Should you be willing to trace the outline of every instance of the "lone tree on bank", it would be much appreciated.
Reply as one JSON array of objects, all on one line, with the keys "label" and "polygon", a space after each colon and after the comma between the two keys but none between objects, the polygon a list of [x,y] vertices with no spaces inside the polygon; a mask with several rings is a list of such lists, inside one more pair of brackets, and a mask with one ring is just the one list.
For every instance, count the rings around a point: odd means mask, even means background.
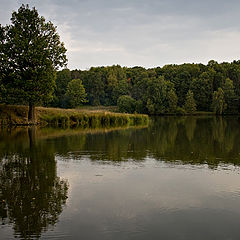
[{"label": "lone tree on bank", "polygon": [[11,24],[4,27],[0,25],[0,77],[5,89],[5,94],[4,98],[7,103],[21,103],[29,105],[28,120],[33,123],[35,123],[35,106],[50,99],[54,90],[57,69],[66,65],[67,59],[65,54],[66,50],[63,43],[60,42],[60,38],[56,31],[56,27],[50,22],[46,22],[44,17],[40,16],[35,8],[30,9],[28,5],[22,5],[17,12],[12,12]]}]

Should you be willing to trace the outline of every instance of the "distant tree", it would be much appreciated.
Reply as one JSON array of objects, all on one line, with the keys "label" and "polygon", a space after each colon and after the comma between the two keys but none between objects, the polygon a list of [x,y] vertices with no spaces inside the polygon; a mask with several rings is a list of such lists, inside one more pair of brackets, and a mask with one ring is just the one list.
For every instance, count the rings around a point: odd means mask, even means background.
[{"label": "distant tree", "polygon": [[189,90],[186,95],[186,99],[185,101],[184,108],[186,112],[191,114],[195,112],[196,110],[196,104],[194,98],[193,92],[190,90]]},{"label": "distant tree", "polygon": [[168,112],[171,113],[175,113],[177,108],[178,98],[174,90],[175,89],[171,89],[168,94]]},{"label": "distant tree", "polygon": [[214,91],[213,96],[212,104],[214,112],[217,114],[223,114],[224,110],[226,109],[227,105],[225,102],[224,97],[224,93],[222,89],[223,88],[218,88],[218,90],[216,91]]},{"label": "distant tree", "polygon": [[75,107],[82,105],[82,104],[87,102],[86,98],[87,94],[86,93],[83,85],[81,80],[79,79],[75,79],[71,81],[70,81],[67,86],[66,97],[67,95],[70,105],[70,107],[74,108]]},{"label": "distant tree", "polygon": [[169,81],[165,81],[164,77],[160,77],[158,78],[154,78],[149,81],[147,90],[145,94],[147,94],[147,108],[149,113],[157,115],[160,114],[168,113],[169,111],[170,98],[169,97],[170,92],[174,89],[174,84]]},{"label": "distant tree", "polygon": [[135,67],[133,68],[129,68],[127,71],[127,76],[129,83],[130,87],[128,88],[131,89],[131,96],[136,100],[142,100],[145,104],[147,100],[147,94],[146,90],[148,87],[149,82],[150,78],[148,73],[145,68],[139,67]]},{"label": "distant tree", "polygon": [[117,105],[119,109],[120,112],[133,113],[135,110],[136,106],[136,102],[132,97],[127,95],[123,95],[118,98]]},{"label": "distant tree", "polygon": [[212,71],[206,71],[208,72],[204,72],[198,77],[200,78],[193,79],[192,83],[191,84],[191,90],[192,90],[194,94],[194,98],[196,102],[198,110],[207,111],[209,111],[211,107],[211,102],[213,90],[213,76]]},{"label": "distant tree", "polygon": [[104,68],[98,67],[92,67],[91,69],[87,71],[87,72],[84,76],[83,83],[87,93],[87,98],[91,106],[92,105],[96,105],[94,106],[101,105],[103,102],[104,97],[105,99],[105,93],[104,88],[106,87],[104,84],[103,74],[104,72]]},{"label": "distant tree", "polygon": [[71,77],[71,71],[68,69],[64,69],[62,70],[57,72],[56,85],[55,94],[54,92],[54,97],[52,105],[55,107],[60,107],[64,108],[67,107],[67,101],[66,96],[65,96],[68,83],[70,82],[72,78]]},{"label": "distant tree", "polygon": [[238,107],[236,103],[237,97],[235,93],[234,88],[233,81],[231,79],[227,78],[226,79],[223,85],[222,89],[224,93],[224,98],[227,106],[226,111],[229,113],[236,113],[237,111],[237,107]]},{"label": "distant tree", "polygon": [[236,61],[232,62],[234,63],[228,64],[224,67],[227,69],[228,75],[228,76],[233,82],[235,90],[237,96],[240,97],[240,64]]},{"label": "distant tree", "polygon": [[116,89],[116,88],[118,84],[117,74],[116,70],[113,65],[113,67],[107,67],[106,70],[106,87],[104,88],[105,92],[105,104],[108,105],[114,104],[113,103],[113,90]]},{"label": "distant tree", "polygon": [[127,95],[130,94],[129,87],[127,81],[127,79],[123,79],[119,81],[116,87],[113,88],[112,93],[113,105],[116,105],[117,101],[118,98],[123,95]]},{"label": "distant tree", "polygon": [[35,123],[35,106],[41,102],[49,100],[52,96],[55,86],[56,70],[66,64],[67,60],[65,55],[66,51],[64,45],[60,40],[59,36],[56,31],[56,27],[50,22],[46,22],[44,17],[40,16],[35,8],[30,9],[28,5],[22,5],[17,12],[12,12],[11,24],[1,28],[0,53],[0,73],[4,85],[7,91],[5,96],[6,102],[25,103],[29,104],[28,120]]}]

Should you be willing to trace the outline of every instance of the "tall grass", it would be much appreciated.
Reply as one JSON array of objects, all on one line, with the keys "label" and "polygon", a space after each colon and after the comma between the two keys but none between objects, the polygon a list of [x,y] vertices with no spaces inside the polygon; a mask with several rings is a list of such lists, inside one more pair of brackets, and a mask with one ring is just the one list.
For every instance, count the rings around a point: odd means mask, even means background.
[{"label": "tall grass", "polygon": [[51,126],[56,126],[67,127],[71,126],[82,127],[94,128],[105,127],[103,128],[122,126],[145,125],[148,123],[148,117],[147,115],[135,114],[131,114],[109,113],[75,113],[73,114],[68,115],[56,114],[45,114],[40,116],[40,118],[41,122]]},{"label": "tall grass", "polygon": [[[78,127],[89,128],[105,128],[127,126],[142,125],[146,125],[148,122],[148,116],[141,114],[128,114],[109,112],[100,109],[95,111],[92,110],[90,111],[78,109],[67,109],[51,108],[37,107],[36,109],[37,125],[46,125],[64,127],[74,126]],[[27,115],[28,111],[28,107],[24,106],[6,105],[1,104],[0,107],[0,126],[7,125],[28,125],[28,120]]]}]

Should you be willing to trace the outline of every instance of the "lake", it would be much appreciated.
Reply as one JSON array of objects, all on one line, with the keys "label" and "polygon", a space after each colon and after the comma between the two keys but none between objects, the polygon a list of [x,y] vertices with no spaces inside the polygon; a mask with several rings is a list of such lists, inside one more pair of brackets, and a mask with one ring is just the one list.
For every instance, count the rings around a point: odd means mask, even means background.
[{"label": "lake", "polygon": [[11,239],[15,238],[24,239],[115,239],[200,239],[240,239],[239,223],[240,215],[240,117],[234,116],[222,117],[201,116],[197,117],[162,117],[152,118],[148,127],[141,127],[121,129],[82,129],[26,128],[4,129],[0,130],[0,239]]}]

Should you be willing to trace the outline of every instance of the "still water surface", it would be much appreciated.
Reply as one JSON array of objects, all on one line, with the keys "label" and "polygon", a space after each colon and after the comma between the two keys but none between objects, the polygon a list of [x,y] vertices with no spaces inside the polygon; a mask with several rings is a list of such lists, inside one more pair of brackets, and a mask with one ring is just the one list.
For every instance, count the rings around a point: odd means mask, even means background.
[{"label": "still water surface", "polygon": [[239,221],[240,217],[240,117],[177,117],[160,117],[152,120],[148,127],[139,128],[98,130],[29,129],[23,128],[0,130],[0,239],[93,239],[202,239],[240,239]]}]

